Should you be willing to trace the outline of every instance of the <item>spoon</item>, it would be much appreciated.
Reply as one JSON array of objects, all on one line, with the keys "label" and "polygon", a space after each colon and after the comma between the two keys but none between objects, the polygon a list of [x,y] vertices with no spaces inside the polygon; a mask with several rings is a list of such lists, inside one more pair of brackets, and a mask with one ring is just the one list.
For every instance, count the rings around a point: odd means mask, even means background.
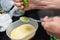
[{"label": "spoon", "polygon": [[40,20],[38,20],[31,18],[33,21],[40,22],[44,22],[43,18],[40,18]]},{"label": "spoon", "polygon": [[40,18],[40,20],[32,19],[34,18],[24,17],[20,17],[20,20],[24,22],[28,22],[29,20],[30,19],[36,22],[44,22],[43,18]]}]

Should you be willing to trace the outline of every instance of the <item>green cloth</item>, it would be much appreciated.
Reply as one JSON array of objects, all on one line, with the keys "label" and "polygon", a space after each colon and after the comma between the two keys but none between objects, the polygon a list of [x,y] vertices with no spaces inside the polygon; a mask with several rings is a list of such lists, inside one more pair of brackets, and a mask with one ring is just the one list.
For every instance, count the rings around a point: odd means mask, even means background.
[{"label": "green cloth", "polygon": [[50,40],[60,40],[60,39],[54,36],[50,36]]}]

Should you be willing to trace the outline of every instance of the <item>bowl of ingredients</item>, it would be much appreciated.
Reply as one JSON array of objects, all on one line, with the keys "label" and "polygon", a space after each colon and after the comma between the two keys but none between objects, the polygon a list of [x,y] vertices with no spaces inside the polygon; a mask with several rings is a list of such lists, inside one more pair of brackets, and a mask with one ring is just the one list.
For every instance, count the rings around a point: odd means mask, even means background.
[{"label": "bowl of ingredients", "polygon": [[38,27],[38,23],[30,18],[25,17],[21,17],[23,18],[19,18],[21,19],[17,21],[9,25],[9,26],[6,31],[7,36],[10,38],[12,39],[10,40],[28,40],[32,38],[32,36],[33,38],[35,34]]}]

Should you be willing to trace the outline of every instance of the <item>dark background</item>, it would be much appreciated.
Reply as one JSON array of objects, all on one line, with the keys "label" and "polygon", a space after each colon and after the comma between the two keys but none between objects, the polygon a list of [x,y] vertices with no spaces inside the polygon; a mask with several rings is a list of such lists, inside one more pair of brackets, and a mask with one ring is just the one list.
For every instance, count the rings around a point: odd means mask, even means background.
[{"label": "dark background", "polygon": [[[55,16],[60,15],[60,12],[58,11],[48,11],[36,10],[29,10],[31,11],[27,11],[23,16],[31,17],[35,19],[40,19],[40,18],[48,15],[50,17],[51,16]],[[39,27],[36,33],[36,35],[30,40],[50,40],[50,36],[49,35],[48,36],[46,32],[41,25],[41,23],[37,23],[39,24]],[[2,34],[0,31],[0,40],[11,40],[7,37],[6,32],[2,32]],[[13,18],[13,22],[19,19],[19,17],[15,17],[13,16],[12,20]]]}]

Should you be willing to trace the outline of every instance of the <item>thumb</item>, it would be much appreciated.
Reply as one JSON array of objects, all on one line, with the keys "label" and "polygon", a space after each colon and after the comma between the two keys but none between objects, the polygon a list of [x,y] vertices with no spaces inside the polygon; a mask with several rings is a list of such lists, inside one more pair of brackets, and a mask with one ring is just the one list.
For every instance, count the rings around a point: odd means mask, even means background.
[{"label": "thumb", "polygon": [[43,22],[41,23],[44,29],[49,31],[49,30],[53,29],[53,25],[52,22]]}]

